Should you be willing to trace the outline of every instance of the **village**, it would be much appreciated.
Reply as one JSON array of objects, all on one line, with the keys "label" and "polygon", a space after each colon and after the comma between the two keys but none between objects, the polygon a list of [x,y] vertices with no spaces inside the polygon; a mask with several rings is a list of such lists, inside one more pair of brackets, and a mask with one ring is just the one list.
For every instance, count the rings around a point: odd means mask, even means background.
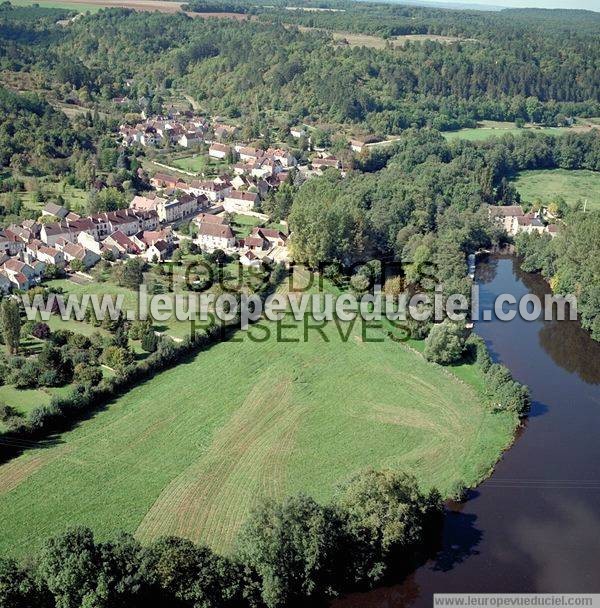
[{"label": "village", "polygon": [[[189,112],[174,111],[165,116],[146,118],[133,126],[122,124],[117,137],[122,147],[139,146],[146,148],[168,145],[183,149],[204,146],[208,158],[223,162],[225,169],[212,178],[199,179],[186,172],[157,171],[149,178],[150,190],[134,195],[127,208],[84,216],[51,201],[45,205],[39,218],[12,225],[0,232],[0,289],[3,293],[30,289],[44,278],[49,267],[76,273],[85,273],[102,259],[114,262],[138,256],[150,264],[169,260],[183,239],[190,239],[200,252],[222,251],[237,258],[242,265],[255,267],[275,263],[289,264],[290,258],[288,246],[291,238],[286,222],[270,224],[270,217],[260,211],[260,202],[283,184],[294,179],[303,181],[332,168],[343,171],[342,162],[324,149],[314,148],[315,153],[308,164],[301,165],[296,157],[285,147],[260,148],[236,141],[237,127],[218,123],[212,126],[206,119]],[[525,232],[556,234],[558,230],[546,211],[525,213],[521,206],[491,206],[488,214],[512,236]],[[252,226],[248,234],[236,234],[232,220],[237,217],[250,219]],[[361,153],[370,140],[366,137],[361,140],[348,140],[349,151]],[[307,138],[304,126],[290,129],[291,138]],[[184,223],[190,225],[189,235],[179,230]]]}]

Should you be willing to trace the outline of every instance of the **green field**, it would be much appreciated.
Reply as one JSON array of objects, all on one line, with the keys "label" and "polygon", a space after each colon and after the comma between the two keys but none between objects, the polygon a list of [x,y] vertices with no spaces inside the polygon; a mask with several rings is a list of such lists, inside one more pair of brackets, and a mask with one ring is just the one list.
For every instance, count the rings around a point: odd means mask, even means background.
[{"label": "green field", "polygon": [[228,164],[220,160],[211,158],[206,154],[202,154],[198,153],[185,156],[181,156],[165,161],[164,163],[185,171],[201,174],[212,175],[217,175],[220,171],[229,168]]},{"label": "green field", "polygon": [[526,171],[519,173],[514,183],[523,200],[527,202],[532,202],[538,198],[547,203],[557,196],[562,196],[567,203],[572,204],[579,200],[583,202],[587,200],[587,208],[600,208],[600,173],[587,170],[574,170],[557,169],[553,170],[544,170]]},{"label": "green field", "polygon": [[471,141],[483,141],[495,137],[501,137],[508,134],[515,135],[520,135],[528,132],[557,134],[569,131],[569,128],[541,127],[533,127],[517,128],[514,123],[506,122],[482,121],[477,128],[467,128],[456,131],[448,131],[441,133],[449,142],[458,139],[463,139]]},{"label": "green field", "polygon": [[[418,352],[390,340],[375,343],[362,340],[358,325],[342,343],[334,323],[325,329],[327,343],[313,330],[307,343],[277,342],[274,335],[262,342],[250,341],[248,334],[239,332],[239,342],[221,343],[191,360],[142,384],[58,439],[57,444],[28,452],[0,467],[0,551],[21,556],[39,545],[42,539],[77,523],[91,526],[102,539],[123,528],[145,541],[166,534],[182,535],[227,552],[250,509],[265,496],[278,497],[303,490],[321,500],[329,498],[336,484],[356,470],[369,465],[402,469],[414,473],[425,487],[435,485],[445,493],[458,481],[473,485],[487,473],[511,440],[516,419],[507,414],[492,414],[479,403],[480,372],[469,366],[458,367],[456,375],[424,361]],[[292,322],[281,330],[281,339],[292,340],[302,335],[302,328]],[[266,331],[253,326],[252,335],[263,338]],[[369,337],[382,338],[384,334],[371,328]],[[263,326],[275,333],[274,323]]]}]

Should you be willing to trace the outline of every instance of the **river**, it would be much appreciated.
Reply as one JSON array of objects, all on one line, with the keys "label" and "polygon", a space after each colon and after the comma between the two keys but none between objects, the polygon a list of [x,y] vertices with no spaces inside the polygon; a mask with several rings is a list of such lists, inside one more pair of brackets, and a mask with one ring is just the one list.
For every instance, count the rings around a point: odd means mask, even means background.
[{"label": "river", "polygon": [[[486,341],[495,360],[508,366],[516,379],[530,387],[533,403],[531,414],[519,432],[514,444],[498,464],[492,477],[469,493],[465,502],[447,508],[440,552],[399,585],[351,595],[335,602],[336,608],[432,607],[432,593],[497,592],[600,592],[600,343],[594,342],[577,322],[540,321],[532,322],[516,319],[508,323],[494,320],[476,323],[475,329]],[[516,257],[495,257],[481,264],[477,270],[481,308],[488,307],[498,294],[511,293],[518,298],[528,292],[542,297],[551,290],[540,277],[521,272]]]}]

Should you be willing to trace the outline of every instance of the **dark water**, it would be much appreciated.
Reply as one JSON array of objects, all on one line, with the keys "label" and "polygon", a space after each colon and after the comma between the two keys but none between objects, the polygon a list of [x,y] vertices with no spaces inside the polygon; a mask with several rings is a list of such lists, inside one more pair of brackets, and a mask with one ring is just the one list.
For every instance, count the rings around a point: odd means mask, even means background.
[{"label": "dark water", "polygon": [[[470,494],[466,502],[448,511],[445,519],[442,548],[437,557],[420,568],[401,585],[349,596],[335,603],[336,608],[384,608],[400,606],[432,607],[432,594],[438,592],[600,592],[600,343],[592,341],[576,322],[539,321],[530,323],[516,318],[507,324],[496,320],[477,323],[476,330],[487,342],[494,359],[508,366],[516,379],[529,386],[534,402],[530,418],[520,431],[515,443],[498,465],[492,477]],[[542,296],[550,291],[546,283],[538,277],[521,272],[514,258],[497,258],[480,265],[477,272],[482,310],[499,293],[511,293],[517,297],[529,292]]]}]

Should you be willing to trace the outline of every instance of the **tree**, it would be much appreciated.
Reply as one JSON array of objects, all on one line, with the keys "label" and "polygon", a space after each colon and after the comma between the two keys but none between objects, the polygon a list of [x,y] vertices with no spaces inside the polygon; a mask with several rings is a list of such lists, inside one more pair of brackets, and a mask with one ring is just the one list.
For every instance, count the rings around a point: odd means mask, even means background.
[{"label": "tree", "polygon": [[242,561],[256,570],[261,579],[261,598],[269,608],[295,606],[303,606],[329,597],[341,588],[344,574],[343,528],[341,521],[333,509],[319,505],[311,498],[302,495],[285,499],[281,504],[269,500],[251,514],[240,534],[239,544]]},{"label": "tree", "polygon": [[21,326],[20,312],[18,304],[13,299],[4,299],[0,307],[0,326],[2,331],[2,335],[9,354],[16,354],[19,349]]},{"label": "tree", "polygon": [[466,333],[464,327],[457,323],[446,320],[441,323],[434,325],[431,330],[425,341],[425,346],[424,355],[427,360],[444,365],[448,365],[456,362],[460,360],[463,354],[465,346]]},{"label": "tree", "polygon": [[38,570],[55,598],[57,608],[79,608],[87,596],[93,594],[96,589],[100,564],[100,553],[95,543],[91,530],[84,528],[75,528],[62,535],[49,539],[44,545],[39,556]]},{"label": "tree", "polygon": [[4,608],[30,608],[35,606],[37,608],[49,608],[54,605],[48,593],[35,579],[34,575],[27,570],[22,568],[12,559],[0,559],[0,605]]},{"label": "tree", "polygon": [[117,371],[122,371],[125,367],[133,362],[134,358],[130,350],[115,346],[110,346],[105,348],[102,354],[102,360],[108,367]]},{"label": "tree", "polygon": [[143,334],[141,340],[141,348],[147,352],[151,353],[156,351],[158,346],[158,337],[155,332],[151,329]]},{"label": "tree", "polygon": [[197,547],[189,540],[171,537],[156,540],[143,554],[140,570],[148,584],[158,591],[159,605],[197,606],[204,608],[225,608],[239,605],[243,596],[243,582],[242,571],[239,566],[225,558],[218,556],[206,547]]},{"label": "tree", "polygon": [[344,513],[346,520],[345,527],[351,539],[351,570],[356,583],[372,583],[380,580],[394,561],[414,559],[415,553],[427,539],[429,529],[442,513],[442,502],[438,491],[432,490],[426,494],[421,492],[414,477],[396,471],[367,469],[352,476],[338,491],[335,497],[335,503]]}]

